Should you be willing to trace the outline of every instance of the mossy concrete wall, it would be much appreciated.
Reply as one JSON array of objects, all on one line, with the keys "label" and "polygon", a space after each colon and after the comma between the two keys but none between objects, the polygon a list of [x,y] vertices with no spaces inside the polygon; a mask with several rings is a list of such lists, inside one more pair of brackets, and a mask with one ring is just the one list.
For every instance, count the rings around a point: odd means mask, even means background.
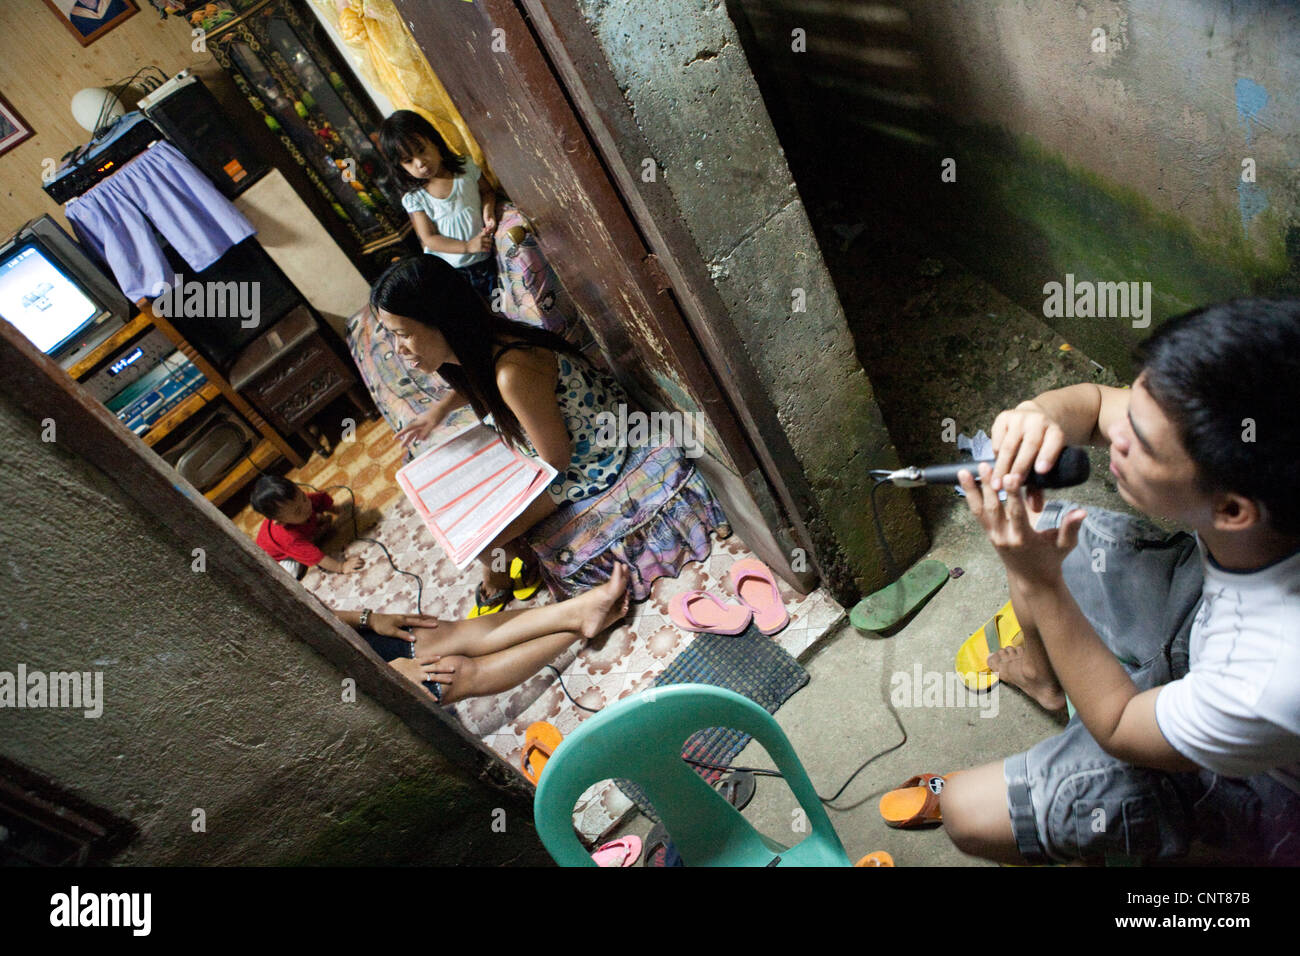
[{"label": "mossy concrete wall", "polygon": [[[54,442],[42,442],[40,425],[0,395],[0,511],[5,517],[0,539],[0,593],[5,612],[0,671],[102,671],[102,717],[88,719],[81,710],[0,708],[0,753],[58,782],[74,794],[136,824],[140,834],[116,860],[128,864],[453,864],[547,863],[525,807],[506,802],[505,833],[493,828],[493,810],[504,805],[499,792],[455,766],[398,718],[362,693],[351,704],[342,700],[343,673],[291,635],[284,623],[241,597],[219,566],[193,572],[192,542],[181,541],[128,498],[112,480]],[[206,832],[195,832],[195,810],[203,810]]]},{"label": "mossy concrete wall", "polygon": [[[1300,5],[1274,0],[1223,3],[1216,0],[1090,0],[1062,4],[1009,0],[973,4],[951,0],[905,0],[922,61],[932,75],[935,104],[958,126],[958,178],[979,187],[981,217],[1016,224],[1019,238],[975,249],[978,233],[968,232],[964,260],[982,259],[1018,299],[1042,305],[1042,286],[1072,272],[1079,280],[1152,282],[1155,320],[1231,295],[1296,289],[1291,260],[1300,244]],[[1103,363],[1126,367],[1127,347],[1147,333],[1120,319],[1062,318],[1048,321]]]},{"label": "mossy concrete wall", "polygon": [[[630,169],[653,169],[669,188],[676,207],[657,214],[679,216],[693,238],[738,339],[771,402],[795,456],[816,501],[809,528],[830,587],[841,598],[881,586],[886,581],[866,504],[870,486],[867,471],[897,461],[867,378],[855,354],[852,337],[792,175],[723,0],[683,0],[630,4],[604,0],[574,0],[591,30],[650,150],[650,156],[621,156]],[[897,557],[908,560],[924,548],[923,531],[907,500],[898,495],[885,505]]]},{"label": "mossy concrete wall", "polygon": [[[794,164],[801,182],[832,174],[842,192],[869,194],[855,212],[886,207],[911,218],[910,230],[931,233],[935,250],[950,252],[1037,314],[1043,314],[1044,285],[1072,275],[1082,282],[1151,282],[1152,327],[1173,314],[1234,295],[1300,292],[1300,6],[1288,0],[1178,0],[1075,0],[1069,3],[1034,0],[899,0],[885,5],[858,0],[730,0],[742,19],[767,97],[782,101],[777,114],[784,143],[804,153]],[[1129,347],[1149,333],[1127,317],[1044,317],[1070,341],[1122,375],[1130,373]],[[791,52],[791,33],[804,30],[806,52]],[[944,160],[954,160],[952,182],[941,178]]]}]

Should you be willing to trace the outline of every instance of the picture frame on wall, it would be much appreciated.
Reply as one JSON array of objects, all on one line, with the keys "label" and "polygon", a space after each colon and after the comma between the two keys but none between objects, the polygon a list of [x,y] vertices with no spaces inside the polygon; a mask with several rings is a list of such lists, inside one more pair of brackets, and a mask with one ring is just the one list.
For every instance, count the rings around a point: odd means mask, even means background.
[{"label": "picture frame on wall", "polygon": [[133,0],[43,0],[84,48],[117,26],[123,21],[138,12],[139,8]]},{"label": "picture frame on wall", "polygon": [[0,156],[34,135],[34,131],[11,105],[4,96],[0,93]]}]

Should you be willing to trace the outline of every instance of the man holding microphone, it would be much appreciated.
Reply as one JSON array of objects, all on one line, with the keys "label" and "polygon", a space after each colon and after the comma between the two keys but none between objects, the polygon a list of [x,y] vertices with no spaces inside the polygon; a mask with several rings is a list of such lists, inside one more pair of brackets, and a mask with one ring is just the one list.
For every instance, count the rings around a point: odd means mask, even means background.
[{"label": "man holding microphone", "polygon": [[[990,655],[989,666],[1049,710],[1065,707],[1067,695],[1077,712],[1063,732],[1020,754],[953,775],[942,792],[941,813],[949,836],[963,852],[1010,864],[1101,860],[1110,853],[1150,860],[1180,858],[1197,839],[1257,863],[1300,864],[1300,438],[1300,301],[1236,300],[1169,320],[1139,348],[1140,373],[1131,390],[1084,384],[1045,393],[997,416],[992,437],[997,462],[959,476],[968,505],[1003,561],[1024,642]],[[1030,471],[1047,472],[1067,445],[1090,444],[1110,446],[1112,472],[1121,495],[1135,510],[1193,529],[1171,534],[1132,516],[1044,501],[1041,490],[1024,487]]]}]

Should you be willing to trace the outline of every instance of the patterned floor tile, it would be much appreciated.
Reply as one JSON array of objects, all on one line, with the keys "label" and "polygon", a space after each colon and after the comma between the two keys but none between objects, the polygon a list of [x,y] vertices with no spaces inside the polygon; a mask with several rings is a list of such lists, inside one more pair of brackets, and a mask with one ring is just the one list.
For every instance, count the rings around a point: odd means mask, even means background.
[{"label": "patterned floor tile", "polygon": [[[402,448],[382,422],[362,422],[353,442],[341,442],[328,460],[314,456],[304,468],[289,472],[287,477],[316,485],[347,484],[354,489],[361,514],[378,511],[378,523],[366,534],[386,546],[396,566],[419,577],[423,584],[421,610],[447,620],[464,619],[472,607],[477,568],[459,571],[440,550],[392,479],[402,462]],[[688,590],[705,589],[726,600],[732,599],[726,572],[737,559],[754,556],[736,536],[716,542],[708,559],[687,565],[678,579],[660,578],[645,601],[633,605],[624,623],[585,645],[575,643],[554,661],[570,694],[580,703],[596,710],[645,688],[694,640],[694,635],[674,627],[667,613],[672,596]],[[547,720],[567,736],[589,715],[568,700],[552,672],[545,670],[504,694],[464,701],[448,708],[466,729],[513,766],[519,768],[526,729],[534,721]],[[348,555],[359,554],[366,563],[360,573],[341,575],[311,569],[301,583],[329,607],[341,609],[378,608],[397,613],[416,611],[418,586],[410,576],[395,573],[379,546],[351,539],[350,527],[343,527],[330,542]],[[792,619],[790,625],[773,638],[795,658],[817,640],[844,611],[821,589],[803,597],[781,581],[778,588]],[[585,839],[595,841],[610,831],[634,806],[612,783],[594,787],[575,812],[575,824]],[[241,530],[253,537],[262,519],[249,508],[232,519]],[[550,602],[545,589],[526,607]],[[347,501],[346,491],[337,493],[336,501]]]}]

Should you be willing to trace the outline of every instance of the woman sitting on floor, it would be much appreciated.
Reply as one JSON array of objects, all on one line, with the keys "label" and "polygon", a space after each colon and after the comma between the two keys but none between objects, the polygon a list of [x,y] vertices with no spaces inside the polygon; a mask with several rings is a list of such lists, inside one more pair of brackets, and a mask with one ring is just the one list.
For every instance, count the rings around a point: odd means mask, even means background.
[{"label": "woman sitting on floor", "polygon": [[[371,305],[379,325],[393,335],[399,357],[410,367],[428,373],[436,371],[453,387],[449,394],[397,434],[404,443],[425,439],[453,409],[468,403],[480,419],[500,433],[508,444],[553,466],[558,473],[547,494],[539,496],[481,553],[482,581],[477,590],[474,617],[499,611],[510,599],[513,588],[528,587],[539,576],[530,554],[516,539],[565,503],[578,501],[608,490],[618,478],[626,456],[626,446],[598,443],[600,412],[616,413],[628,399],[615,381],[591,365],[574,347],[555,334],[503,318],[492,312],[454,268],[434,256],[422,256],[393,265],[378,279],[371,293]],[[516,558],[525,563],[525,572],[516,580],[494,560],[498,548],[505,552],[507,570]]]},{"label": "woman sitting on floor", "polygon": [[376,652],[408,679],[425,687],[442,703],[501,693],[522,683],[555,658],[576,640],[594,638],[626,614],[628,603],[628,575],[625,566],[617,564],[608,582],[569,600],[540,607],[502,612],[490,618],[446,622],[429,616],[374,614],[357,611],[333,611],[342,621],[358,630]]}]

